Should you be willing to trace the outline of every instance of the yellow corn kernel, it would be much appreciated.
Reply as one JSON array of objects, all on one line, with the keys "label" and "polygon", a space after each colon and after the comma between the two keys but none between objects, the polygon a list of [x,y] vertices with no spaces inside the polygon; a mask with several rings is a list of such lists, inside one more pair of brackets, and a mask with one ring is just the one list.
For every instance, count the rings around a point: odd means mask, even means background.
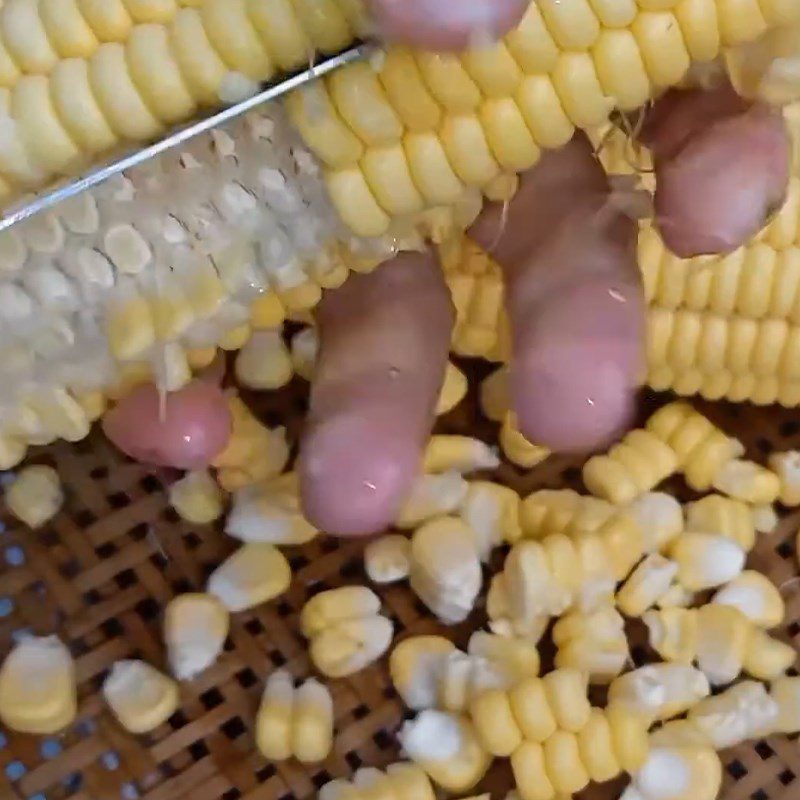
[{"label": "yellow corn kernel", "polygon": [[294,700],[292,734],[291,740],[293,755],[302,763],[318,763],[325,760],[332,750],[334,721],[333,712],[333,700],[329,689],[317,680],[309,679],[297,689]]},{"label": "yellow corn kernel", "polygon": [[258,750],[263,757],[273,761],[282,761],[291,758],[293,754],[293,724],[295,709],[295,691],[293,679],[288,671],[280,669],[271,673],[267,680],[255,721],[255,737]]},{"label": "yellow corn kernel", "polygon": [[250,324],[254,330],[273,329],[278,328],[282,325],[286,318],[286,311],[279,297],[274,292],[266,292],[253,301],[250,306]]},{"label": "yellow corn kernel", "polygon": [[58,513],[64,503],[64,495],[61,482],[54,468],[43,465],[33,465],[25,468],[19,472],[5,492],[5,503],[11,514],[31,528],[36,529],[48,522]]},{"label": "yellow corn kernel", "polygon": [[77,713],[77,687],[74,663],[68,649],[56,636],[42,638],[32,637],[24,638],[14,646],[6,656],[0,669],[0,719],[10,730],[37,735],[55,734],[72,723]]},{"label": "yellow corn kernel", "polygon": [[642,531],[646,553],[654,553],[662,550],[670,544],[684,529],[684,515],[682,506],[674,497],[662,492],[647,492],[639,497],[626,509],[629,515]]},{"label": "yellow corn kernel", "polygon": [[428,520],[455,512],[466,496],[468,485],[465,479],[457,472],[452,471],[441,474],[421,474],[412,487],[411,492],[400,510],[395,523],[396,527],[403,529],[415,528]]},{"label": "yellow corn kernel", "polygon": [[554,533],[563,533],[571,536],[584,533],[594,532],[617,512],[614,505],[604,500],[566,489],[564,490],[536,490],[521,502],[521,522],[525,537],[538,538]]},{"label": "yellow corn kernel", "polygon": [[648,732],[651,720],[649,716],[638,713],[612,702],[605,711],[610,728],[616,757],[623,771],[630,773],[636,772],[647,759],[649,748]]},{"label": "yellow corn kernel", "polygon": [[264,390],[277,389],[287,384],[291,379],[293,371],[290,355],[279,330],[263,330],[253,333],[237,354],[235,364],[236,377],[240,384],[251,389]]},{"label": "yellow corn kernel", "polygon": [[678,466],[678,460],[674,450],[649,431],[637,429],[627,434],[620,444],[616,445],[604,456],[594,456],[587,461],[583,468],[583,480],[591,493],[617,504],[628,504],[643,492],[648,491],[675,472]]},{"label": "yellow corn kernel", "polygon": [[741,681],[720,694],[703,699],[689,710],[688,719],[706,738],[718,750],[727,749],[749,740],[763,737],[772,734],[778,718],[779,710],[777,704],[768,693],[764,685],[755,681]]},{"label": "yellow corn kernel", "polygon": [[742,670],[747,651],[753,649],[753,627],[747,618],[735,608],[717,605],[706,605],[696,612],[698,633],[697,637],[696,656],[698,665],[714,686],[727,684],[736,678]]},{"label": "yellow corn kernel", "polygon": [[615,756],[615,747],[611,727],[605,714],[599,709],[593,707],[589,720],[577,735],[577,740],[581,762],[592,782],[599,783],[604,783],[617,777],[621,773],[621,768]]},{"label": "yellow corn kernel", "polygon": [[774,732],[787,734],[797,732],[800,728],[800,677],[780,677],[771,684],[770,695],[778,707],[778,715],[774,725]]},{"label": "yellow corn kernel", "polygon": [[616,602],[621,611],[629,617],[640,617],[649,609],[653,607],[657,602],[668,590],[679,571],[679,565],[674,561],[669,560],[658,554],[651,554],[641,562],[618,591],[616,597]]},{"label": "yellow corn kernel", "polygon": [[207,589],[209,593],[218,597],[228,610],[234,613],[248,609],[269,601],[286,591],[291,581],[291,572],[288,562],[281,552],[271,545],[262,543],[247,543],[236,551],[213,572],[208,581]]},{"label": "yellow corn kernel", "polygon": [[411,548],[411,568],[409,577],[411,588],[439,619],[449,625],[464,621],[472,610],[482,584],[482,573],[473,533],[465,523],[455,517],[440,517],[424,524],[413,534]]},{"label": "yellow corn kernel", "polygon": [[750,644],[744,655],[743,669],[754,678],[767,681],[776,679],[781,676],[794,665],[797,659],[797,651],[790,645],[773,638],[765,631],[757,628],[751,631]]},{"label": "yellow corn kernel", "polygon": [[683,472],[690,487],[698,491],[706,491],[710,489],[715,479],[728,462],[743,455],[744,448],[740,441],[727,436],[687,403],[678,401],[660,408],[648,421],[646,427],[674,450],[678,457],[679,469]]},{"label": "yellow corn kernel", "polygon": [[449,640],[439,636],[414,636],[404,640],[395,647],[390,657],[389,668],[393,684],[406,706],[414,710],[422,710],[436,706],[438,689],[437,681],[444,659],[455,650],[455,646]]},{"label": "yellow corn kernel", "polygon": [[692,611],[679,608],[667,608],[656,612],[651,610],[643,615],[643,620],[648,627],[650,646],[666,661],[690,664],[694,660],[697,650],[698,624],[697,617]]},{"label": "yellow corn kernel", "polygon": [[520,800],[555,800],[556,792],[548,775],[543,744],[533,741],[524,741],[511,757],[511,766]]},{"label": "yellow corn kernel", "polygon": [[550,781],[557,793],[569,795],[581,791],[588,785],[590,778],[581,760],[578,739],[575,733],[559,730],[543,744],[545,767]]},{"label": "yellow corn kernel", "polygon": [[436,411],[437,417],[446,414],[453,410],[463,399],[466,395],[468,386],[466,376],[452,362],[448,362],[444,380],[437,404]]},{"label": "yellow corn kernel", "polygon": [[119,297],[112,300],[107,321],[107,331],[109,346],[114,357],[121,361],[132,361],[142,357],[155,343],[156,336],[154,319],[147,300],[132,287]]},{"label": "yellow corn kernel", "polygon": [[779,589],[765,576],[753,570],[746,570],[715,593],[712,601],[714,604],[731,606],[738,609],[756,625],[767,630],[779,626],[783,620],[785,613],[785,604]]},{"label": "yellow corn kernel", "polygon": [[481,382],[480,389],[480,402],[481,410],[488,419],[495,422],[503,422],[511,404],[508,393],[507,367],[501,367],[492,373]]},{"label": "yellow corn kernel", "polygon": [[456,793],[469,791],[484,777],[492,757],[482,748],[473,725],[467,718],[441,711],[425,710],[410,721],[405,723],[398,735],[401,745],[411,760],[420,766],[434,782],[448,792]]},{"label": "yellow corn kernel", "polygon": [[744,502],[712,493],[686,506],[686,531],[711,531],[726,536],[739,545],[744,551],[749,552],[755,544],[755,530],[752,509]]},{"label": "yellow corn kernel", "polygon": [[550,452],[547,448],[530,443],[519,430],[516,415],[512,412],[506,412],[500,434],[500,445],[505,456],[513,463],[525,469],[531,469],[541,463],[549,457]]},{"label": "yellow corn kernel", "polygon": [[442,115],[441,109],[426,88],[411,52],[404,48],[394,47],[387,50],[385,59],[378,74],[382,86],[392,106],[408,130],[418,132],[435,130],[439,125]]},{"label": "yellow corn kernel", "polygon": [[557,650],[555,664],[556,668],[571,668],[587,675],[590,683],[607,684],[623,671],[630,657],[623,620],[616,610],[608,605],[588,614],[578,611],[569,612],[557,622],[553,630],[553,640]]},{"label": "yellow corn kernel", "polygon": [[131,733],[140,734],[149,732],[160,726],[177,710],[179,702],[179,693],[177,683],[145,662],[137,660],[116,661],[103,684],[103,695],[110,708],[122,726]]},{"label": "yellow corn kernel", "polygon": [[170,504],[182,519],[197,524],[207,524],[219,518],[223,511],[223,496],[219,486],[207,471],[202,470],[188,473],[182,478],[171,485],[168,494]]},{"label": "yellow corn kernel", "polygon": [[718,797],[722,782],[722,765],[718,756],[711,747],[695,744],[678,746],[654,746],[645,761],[633,776],[632,790],[625,795],[648,800],[653,800],[657,797],[667,800],[714,800]]},{"label": "yellow corn kernel", "polygon": [[390,620],[380,615],[380,599],[366,587],[353,586],[327,591],[314,596],[303,608],[300,621],[302,633],[311,640],[310,653],[312,661],[320,672],[330,677],[343,677],[359,671],[378,659],[389,647],[393,633],[393,626]]},{"label": "yellow corn kernel", "polygon": [[459,515],[473,533],[476,549],[481,560],[487,563],[493,549],[505,543],[512,544],[520,539],[522,535],[519,518],[520,499],[516,492],[504,485],[488,481],[470,481],[466,495],[460,506]]},{"label": "yellow corn kernel", "polygon": [[796,451],[775,452],[769,456],[768,463],[770,468],[778,477],[780,484],[779,500],[784,505],[791,508],[800,504],[800,453]]},{"label": "yellow corn kernel", "polygon": [[514,718],[522,733],[525,740],[540,743],[545,741],[559,728],[548,698],[543,681],[535,676],[531,676],[521,681],[509,691],[509,698]]},{"label": "yellow corn kernel", "polygon": [[419,800],[435,800],[435,794],[429,778],[422,769],[415,764],[407,762],[402,762],[389,765],[386,769],[386,780],[389,785],[394,796],[419,798]]},{"label": "yellow corn kernel", "polygon": [[522,733],[516,723],[507,693],[499,689],[490,689],[479,694],[469,703],[469,713],[480,741],[485,750],[495,757],[509,757],[522,743]]},{"label": "yellow corn kernel", "polygon": [[643,716],[656,720],[666,720],[684,713],[698,702],[710,694],[709,682],[702,672],[689,665],[673,663],[647,665],[618,677],[609,686],[609,703],[622,705]]},{"label": "yellow corn kernel", "polygon": [[670,546],[669,551],[670,557],[678,566],[677,580],[689,591],[700,591],[716,587],[731,581],[743,571],[746,557],[744,550],[737,544],[727,537],[710,533],[686,532],[678,537]]},{"label": "yellow corn kernel", "polygon": [[493,469],[499,466],[499,460],[493,450],[481,440],[472,437],[452,435],[432,435],[428,443],[423,460],[423,472],[428,473],[441,473],[454,472],[465,474],[476,471]]},{"label": "yellow corn kernel", "polygon": [[559,729],[570,732],[578,732],[587,722],[592,709],[587,698],[588,680],[586,674],[574,669],[564,668],[552,671],[542,678],[544,689],[551,711]]},{"label": "yellow corn kernel", "polygon": [[406,579],[410,570],[410,543],[407,537],[400,535],[385,535],[369,543],[364,550],[364,564],[367,575],[374,583],[383,584],[392,583]]},{"label": "yellow corn kernel", "polygon": [[191,680],[214,663],[222,651],[229,629],[229,611],[214,595],[202,593],[187,593],[175,597],[167,606],[164,613],[164,637],[167,648],[169,664],[173,675],[180,681]]},{"label": "yellow corn kernel", "polygon": [[781,489],[781,482],[779,477],[773,472],[753,462],[740,459],[732,459],[717,474],[714,481],[714,488],[726,495],[753,504],[771,503],[778,499]]}]

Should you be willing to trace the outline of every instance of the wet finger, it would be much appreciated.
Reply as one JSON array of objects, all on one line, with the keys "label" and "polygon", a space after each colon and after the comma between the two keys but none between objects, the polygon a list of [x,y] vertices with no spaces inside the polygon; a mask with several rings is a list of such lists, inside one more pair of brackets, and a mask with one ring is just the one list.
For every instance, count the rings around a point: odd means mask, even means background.
[{"label": "wet finger", "polygon": [[341,535],[357,535],[377,532],[393,522],[419,470],[421,456],[434,419],[434,411],[446,367],[452,323],[452,312],[448,292],[432,254],[402,254],[369,275],[353,275],[344,286],[328,294],[319,306],[320,354],[311,394],[310,416],[301,449],[300,466],[302,494],[306,516],[324,531]]}]

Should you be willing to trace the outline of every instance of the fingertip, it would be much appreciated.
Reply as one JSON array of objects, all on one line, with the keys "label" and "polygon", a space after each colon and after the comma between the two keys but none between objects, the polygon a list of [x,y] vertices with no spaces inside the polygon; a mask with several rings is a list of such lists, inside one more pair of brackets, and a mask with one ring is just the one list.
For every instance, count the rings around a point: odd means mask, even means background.
[{"label": "fingertip", "polygon": [[349,537],[363,536],[379,532],[393,524],[405,499],[410,491],[421,461],[421,446],[410,432],[394,427],[390,409],[376,407],[371,409],[359,409],[357,415],[346,411],[327,419],[309,431],[304,441],[299,464],[302,503],[306,517],[321,530],[334,535]]},{"label": "fingertip", "polygon": [[513,28],[521,20],[530,0],[424,0],[372,0],[371,6],[378,29],[382,36],[390,40],[399,41],[419,47],[440,50],[462,49],[475,43],[476,37],[483,36],[498,38]]}]

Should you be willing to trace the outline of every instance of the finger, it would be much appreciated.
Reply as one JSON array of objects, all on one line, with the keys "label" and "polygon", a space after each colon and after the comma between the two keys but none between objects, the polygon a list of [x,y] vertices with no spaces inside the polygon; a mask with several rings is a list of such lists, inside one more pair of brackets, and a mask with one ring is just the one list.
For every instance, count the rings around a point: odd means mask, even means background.
[{"label": "finger", "polygon": [[506,33],[521,19],[530,0],[372,0],[371,6],[379,31],[384,38],[431,49],[441,50],[460,49],[472,44],[481,37],[496,39]]},{"label": "finger", "polygon": [[344,286],[326,295],[319,306],[320,354],[312,390],[308,427],[301,447],[300,470],[304,510],[311,521],[323,530],[340,535],[358,535],[376,532],[392,524],[419,470],[422,453],[433,422],[436,403],[446,367],[452,324],[452,311],[448,293],[440,271],[431,254],[402,254],[369,275],[353,275]]},{"label": "finger", "polygon": [[659,101],[645,123],[640,139],[653,151],[656,170],[655,219],[666,245],[680,257],[728,252],[742,245],[758,232],[784,201],[790,170],[790,141],[780,111],[758,104],[752,105],[738,96],[729,84],[710,91],[672,91]]},{"label": "finger", "polygon": [[[635,257],[636,225],[615,210],[610,200],[606,176],[581,134],[563,149],[545,154],[539,164],[523,178],[519,193],[509,207],[506,228],[493,254],[506,272],[507,306],[513,334],[512,398],[522,432],[531,440],[559,451],[585,451],[606,443],[628,424],[634,408],[634,395],[643,373],[644,301]],[[500,210],[492,207],[469,232],[484,247],[497,238]]]}]

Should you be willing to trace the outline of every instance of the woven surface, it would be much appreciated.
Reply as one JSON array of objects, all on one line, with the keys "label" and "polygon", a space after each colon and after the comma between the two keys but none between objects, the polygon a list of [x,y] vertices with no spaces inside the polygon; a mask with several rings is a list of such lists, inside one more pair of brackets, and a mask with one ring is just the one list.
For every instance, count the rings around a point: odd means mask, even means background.
[{"label": "woven surface", "polygon": [[[60,737],[43,739],[0,732],[0,800],[28,800],[146,798],[150,800],[310,800],[329,777],[346,776],[362,764],[380,766],[397,758],[393,735],[404,715],[383,663],[343,681],[333,682],[337,731],[335,755],[317,769],[304,769],[292,762],[270,765],[256,754],[251,730],[265,676],[275,667],[287,665],[298,678],[310,673],[305,643],[298,631],[297,615],[310,594],[342,584],[364,583],[360,544],[323,538],[289,553],[295,577],[289,593],[277,601],[235,617],[226,651],[218,663],[194,682],[182,685],[182,710],[150,736],[134,737],[121,730],[104,706],[99,691],[106,670],[119,658],[141,657],[162,668],[161,609],[176,593],[203,588],[205,577],[234,546],[218,529],[186,525],[168,507],[165,488],[175,475],[151,471],[122,459],[97,433],[79,445],[60,445],[40,451],[34,460],[55,464],[69,495],[63,512],[41,532],[32,534],[7,517],[0,537],[0,656],[21,631],[59,634],[77,658],[81,708],[77,723]],[[725,800],[785,800],[800,795],[800,749],[795,741],[777,737],[726,752]],[[702,409],[747,443],[752,457],[760,458],[772,448],[800,447],[800,412],[706,405]],[[786,516],[778,533],[762,537],[751,561],[781,586],[797,575],[793,540],[800,514]],[[577,462],[555,457],[534,472],[522,473],[504,464],[499,478],[523,493],[541,487],[581,487]],[[398,635],[434,631],[437,626],[404,585],[380,590]],[[257,410],[265,421],[287,423],[294,438],[305,407],[304,387],[300,384],[279,395],[258,397]],[[439,425],[444,432],[474,432],[478,426],[472,397]],[[800,585],[785,586],[788,612],[783,634],[800,646]],[[498,767],[486,783],[499,800],[510,786],[508,772]],[[618,797],[617,786],[596,788],[580,796],[588,800]],[[464,628],[450,632],[460,644],[480,618]],[[654,404],[643,400],[643,412]],[[648,654],[636,651],[637,661]]]}]

